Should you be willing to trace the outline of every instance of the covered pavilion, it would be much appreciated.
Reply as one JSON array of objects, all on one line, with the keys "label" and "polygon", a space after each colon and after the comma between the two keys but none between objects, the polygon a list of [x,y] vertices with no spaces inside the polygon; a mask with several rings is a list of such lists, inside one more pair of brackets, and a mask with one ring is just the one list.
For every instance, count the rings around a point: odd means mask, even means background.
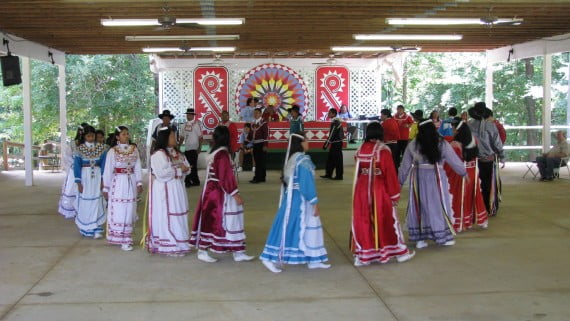
[{"label": "covered pavilion", "polygon": [[[307,100],[315,102],[315,69],[320,66],[345,65],[352,73],[353,88],[377,87],[383,83],[378,70],[391,67],[396,78],[401,72],[401,58],[407,51],[448,52],[487,52],[486,104],[493,107],[493,64],[543,55],[542,151],[550,149],[551,116],[551,55],[570,51],[570,1],[493,1],[479,0],[359,1],[205,1],[5,0],[0,3],[0,37],[4,40],[0,51],[21,57],[24,102],[25,172],[0,172],[0,320],[114,320],[118,319],[155,320],[205,319],[210,320],[485,320],[567,320],[569,315],[570,279],[567,274],[570,227],[566,207],[569,181],[566,176],[546,186],[521,178],[524,166],[510,163],[504,172],[504,200],[499,216],[492,219],[488,231],[472,231],[459,235],[457,245],[450,249],[432,247],[419,251],[415,259],[402,265],[392,263],[362,268],[352,267],[348,241],[351,182],[318,183],[327,246],[334,267],[329,271],[309,271],[302,267],[292,267],[280,275],[271,275],[258,262],[238,264],[225,257],[215,266],[199,263],[193,255],[177,259],[152,256],[140,249],[127,254],[102,242],[80,238],[73,224],[55,214],[63,175],[36,173],[35,184],[32,163],[32,110],[30,78],[30,58],[59,66],[60,122],[62,142],[67,138],[66,97],[66,92],[65,56],[71,54],[138,54],[149,48],[170,48],[151,55],[150,68],[160,76],[160,110],[195,92],[193,88],[174,96],[171,83],[193,81],[193,71],[200,66],[220,66],[228,69],[228,109],[235,115],[238,85],[248,70],[264,64],[277,64],[289,67],[309,80]],[[270,173],[268,185],[241,186],[246,202],[246,224],[250,253],[258,255],[276,209],[279,173]],[[445,23],[426,25],[390,24],[388,18],[470,18],[471,24]],[[101,19],[155,19],[159,25],[127,27],[106,27]],[[367,96],[365,114],[381,103],[380,91],[353,91]],[[354,39],[357,34],[409,35],[408,39],[372,40]],[[241,25],[213,25],[200,19],[241,18]],[[461,35],[461,39],[427,40],[421,35]],[[206,47],[236,47],[232,52],[213,52]],[[198,190],[189,190],[190,208],[195,206]],[[403,224],[406,196],[399,204],[400,219]],[[238,35],[237,39],[215,38],[224,35]],[[267,196],[267,202],[257,202],[259,195]],[[317,111],[308,111],[309,117],[318,118]],[[176,108],[192,107],[193,100]],[[177,17],[178,26],[166,17]],[[349,166],[347,177],[355,170]]]}]

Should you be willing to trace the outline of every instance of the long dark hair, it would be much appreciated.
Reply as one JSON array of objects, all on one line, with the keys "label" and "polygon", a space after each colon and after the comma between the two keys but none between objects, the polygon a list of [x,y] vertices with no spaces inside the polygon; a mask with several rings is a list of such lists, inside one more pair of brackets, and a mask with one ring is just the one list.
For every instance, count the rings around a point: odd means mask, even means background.
[{"label": "long dark hair", "polygon": [[[117,145],[119,140],[118,137],[123,130],[129,131],[128,127],[124,126],[116,126],[114,132],[109,138],[107,144],[111,147],[113,147]],[[131,143],[130,139],[128,143],[131,144]]]},{"label": "long dark hair", "polygon": [[85,142],[85,136],[90,133],[95,134],[96,131],[95,128],[89,125],[82,126],[83,128],[83,132],[79,141],[79,145],[84,144]]},{"label": "long dark hair", "polygon": [[434,164],[441,160],[441,152],[439,146],[442,138],[438,133],[434,124],[432,121],[423,122],[427,120],[422,120],[418,127],[418,134],[416,138],[417,143],[419,146],[419,152],[423,155],[428,159],[429,163]]},{"label": "long dark hair", "polygon": [[[300,144],[305,140],[293,135],[291,138],[291,143],[289,149],[289,158],[295,153],[300,152],[304,152],[303,146]],[[296,132],[293,134],[300,135],[304,137],[306,137],[305,136],[304,132]]]},{"label": "long dark hair", "polygon": [[216,127],[213,133],[213,139],[214,141],[210,152],[213,152],[218,149],[222,147],[226,147],[229,151],[230,143],[230,133],[228,127],[219,125],[221,126]]},{"label": "long dark hair", "polygon": [[[478,153],[478,148],[474,141],[471,131],[467,123],[463,122],[461,126],[457,129],[458,125],[463,121],[460,117],[456,117],[451,121],[452,126],[457,130],[454,136],[454,140],[462,144],[462,156],[464,161],[471,161],[477,157]],[[473,147],[467,147],[471,145]]]},{"label": "long dark hair", "polygon": [[158,129],[157,134],[157,138],[155,143],[155,147],[153,151],[153,153],[159,150],[163,150],[169,159],[171,157],[167,150],[169,141],[170,134],[176,131],[173,126],[167,126],[165,130],[164,128],[166,127],[162,127]]},{"label": "long dark hair", "polygon": [[366,128],[366,134],[365,141],[368,142],[374,139],[379,140],[383,140],[384,138],[383,128],[379,122],[371,122]]},{"label": "long dark hair", "polygon": [[[291,140],[290,145],[288,151],[289,155],[289,159],[287,159],[288,162],[292,155],[298,152],[304,152],[303,145],[302,147],[302,142],[306,139],[305,137],[305,133],[303,132],[295,132],[294,134],[303,136],[303,139],[299,137],[295,136],[291,136]],[[287,183],[284,179],[284,172],[285,168],[283,168],[281,172],[281,176],[280,179],[282,183],[286,188]]]},{"label": "long dark hair", "polygon": [[82,122],[80,126],[78,126],[74,140],[75,144],[78,145],[79,145],[83,135],[84,131],[84,127],[88,126],[88,124],[84,122],[83,124]]}]

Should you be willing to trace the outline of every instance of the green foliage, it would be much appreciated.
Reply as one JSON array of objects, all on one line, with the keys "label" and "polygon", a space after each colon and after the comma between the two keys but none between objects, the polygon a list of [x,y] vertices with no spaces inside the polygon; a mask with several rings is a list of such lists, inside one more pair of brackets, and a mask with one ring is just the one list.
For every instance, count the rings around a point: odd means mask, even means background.
[{"label": "green foliage", "polygon": [[[133,139],[143,150],[146,137],[145,125],[154,117],[156,99],[154,78],[149,68],[147,55],[95,55],[91,56],[67,55],[66,60],[67,104],[68,136],[73,137],[77,127],[81,122],[86,122],[107,132],[112,132],[115,126],[122,125],[129,127]],[[32,100],[33,136],[35,144],[41,143],[45,139],[57,141],[59,136],[59,95],[57,83],[58,68],[49,64],[32,60]],[[8,139],[18,142],[23,142],[22,85],[0,88],[0,138]]]}]

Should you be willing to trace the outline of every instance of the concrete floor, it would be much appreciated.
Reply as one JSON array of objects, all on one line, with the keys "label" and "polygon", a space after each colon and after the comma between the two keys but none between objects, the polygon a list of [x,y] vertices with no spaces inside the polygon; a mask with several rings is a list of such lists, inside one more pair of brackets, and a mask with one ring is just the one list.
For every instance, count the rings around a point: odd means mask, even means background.
[{"label": "concrete floor", "polygon": [[[492,219],[488,230],[475,230],[461,234],[453,248],[430,247],[420,250],[412,261],[402,264],[392,263],[359,268],[353,266],[348,248],[351,178],[354,167],[347,167],[346,181],[318,181],[321,212],[330,259],[333,266],[330,270],[310,271],[303,266],[290,266],[278,276],[269,272],[257,261],[236,264],[229,256],[219,255],[221,259],[216,265],[199,262],[194,254],[181,258],[151,256],[141,249],[126,253],[99,240],[81,238],[72,221],[67,221],[57,214],[57,205],[63,173],[36,173],[34,187],[23,188],[23,171],[0,172],[0,320],[210,320],[498,320],[505,321],[545,320],[570,321],[570,259],[568,248],[570,237],[570,219],[568,207],[569,178],[566,172],[560,180],[544,183],[522,178],[522,164],[508,164],[504,172],[504,200],[499,216]],[[260,254],[278,202],[278,172],[270,172],[267,184],[252,185],[247,183],[251,173],[242,173],[240,189],[246,203],[246,224],[249,254]],[[192,210],[200,190],[193,188],[188,191]],[[402,218],[407,202],[403,198],[399,207]]]}]

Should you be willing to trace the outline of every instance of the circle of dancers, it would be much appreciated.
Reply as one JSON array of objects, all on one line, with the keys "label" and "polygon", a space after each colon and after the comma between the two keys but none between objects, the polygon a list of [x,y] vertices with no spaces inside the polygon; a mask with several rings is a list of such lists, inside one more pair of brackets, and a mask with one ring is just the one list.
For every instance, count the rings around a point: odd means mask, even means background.
[{"label": "circle of dancers", "polygon": [[[260,110],[252,107],[252,122],[239,139],[236,127],[225,114],[220,124],[213,132],[213,140],[207,157],[205,174],[190,230],[188,222],[189,209],[187,187],[201,185],[197,172],[197,159],[204,139],[193,109],[186,110],[187,122],[179,128],[171,123],[175,117],[166,110],[158,116],[162,121],[154,128],[147,195],[143,197],[143,179],[139,149],[131,142],[128,126],[117,126],[105,142],[104,133],[85,123],[80,125],[63,158],[67,173],[59,203],[59,212],[66,218],[74,220],[82,236],[97,239],[106,237],[108,243],[119,246],[124,251],[132,251],[134,244],[133,234],[137,216],[137,201],[145,198],[142,244],[149,253],[176,257],[183,256],[195,249],[199,260],[210,264],[219,261],[210,253],[229,253],[235,262],[250,261],[255,257],[247,254],[244,218],[244,202],[238,188],[237,167],[233,161],[237,152],[266,151],[267,141],[255,133],[263,126]],[[478,226],[481,230],[488,228],[489,216],[496,215],[500,198],[499,164],[503,162],[502,144],[494,123],[487,120],[490,110],[481,102],[468,110],[469,121],[465,115],[458,117],[455,108],[449,110],[449,118],[440,121],[437,114],[425,119],[421,110],[407,115],[401,105],[393,118],[390,110],[382,110],[381,121],[373,121],[367,125],[362,145],[357,149],[352,193],[350,245],[355,267],[367,266],[373,263],[405,262],[413,258],[416,252],[408,247],[398,216],[397,207],[403,185],[409,181],[409,196],[405,222],[409,241],[415,244],[416,249],[426,248],[432,242],[441,246],[454,246],[456,233]],[[259,258],[264,266],[273,273],[280,273],[286,264],[306,264],[309,269],[326,269],[330,267],[325,246],[315,178],[315,165],[308,154],[309,142],[303,131],[302,121],[297,115],[292,125],[280,180],[280,195],[278,209]],[[331,128],[327,142],[335,158],[342,157],[342,147],[337,144],[339,125],[336,111],[330,111]],[[257,155],[254,183],[265,182],[265,162]],[[332,166],[322,178],[332,179]],[[183,154],[177,147],[183,144],[186,148]],[[337,170],[337,178],[342,179],[342,169]]]}]

